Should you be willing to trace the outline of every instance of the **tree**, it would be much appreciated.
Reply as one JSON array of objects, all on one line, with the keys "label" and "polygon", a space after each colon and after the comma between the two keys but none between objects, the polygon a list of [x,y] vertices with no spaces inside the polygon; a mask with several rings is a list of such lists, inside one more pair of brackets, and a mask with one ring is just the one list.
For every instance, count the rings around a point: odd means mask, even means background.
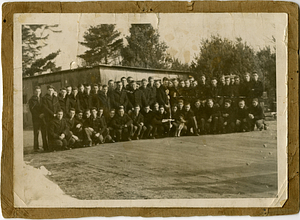
[{"label": "tree", "polygon": [[170,69],[173,70],[182,71],[186,71],[186,72],[190,71],[190,68],[188,63],[183,64],[182,62],[177,59],[179,58],[172,58],[171,62],[171,66]]},{"label": "tree", "polygon": [[226,38],[223,39],[219,36],[212,36],[210,40],[202,40],[200,48],[200,53],[195,57],[195,61],[192,62],[191,67],[192,72],[196,75],[204,74],[210,77],[219,77],[223,75],[235,74],[240,75],[247,71],[251,72],[256,68],[255,57],[255,53],[253,49],[245,43],[243,43],[241,38],[237,38],[236,41],[232,41]]},{"label": "tree", "polygon": [[40,52],[43,47],[48,45],[45,43],[49,36],[49,32],[58,33],[62,31],[57,30],[58,25],[22,25],[22,70],[23,76],[31,76],[36,74],[40,74],[44,72],[52,72],[61,70],[61,67],[57,67],[53,61],[61,51],[59,50],[48,55],[44,57],[40,57],[41,53]]},{"label": "tree", "polygon": [[84,33],[83,39],[84,37],[84,42],[78,42],[89,49],[84,52],[85,53],[77,56],[81,58],[86,62],[86,64],[89,66],[101,64],[110,64],[111,62],[118,63],[118,59],[120,56],[120,52],[123,45],[123,39],[119,38],[121,34],[119,31],[115,30],[115,24],[100,24],[102,25],[92,26]]},{"label": "tree", "polygon": [[169,55],[166,51],[168,47],[165,42],[159,42],[159,36],[157,30],[155,30],[151,24],[132,24],[130,28],[130,35],[126,37],[128,44],[121,52],[123,58],[122,63],[123,66],[130,66],[147,68],[164,69],[168,69],[171,63],[171,59]]}]

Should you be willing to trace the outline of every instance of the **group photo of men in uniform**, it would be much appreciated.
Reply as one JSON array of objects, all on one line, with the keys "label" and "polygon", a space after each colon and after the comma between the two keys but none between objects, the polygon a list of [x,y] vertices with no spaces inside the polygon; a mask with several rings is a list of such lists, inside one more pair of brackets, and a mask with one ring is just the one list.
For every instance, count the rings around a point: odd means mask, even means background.
[{"label": "group photo of men in uniform", "polygon": [[135,140],[187,136],[193,135],[198,136],[209,134],[223,134],[237,132],[246,132],[267,129],[264,119],[264,111],[260,104],[263,93],[263,84],[259,79],[257,72],[231,76],[225,76],[208,78],[204,75],[200,76],[198,80],[191,76],[187,79],[170,78],[156,79],[152,77],[136,81],[131,77],[123,77],[118,81],[110,80],[105,84],[98,83],[90,84],[69,85],[63,88],[55,88],[51,85],[47,85],[47,94],[42,95],[40,86],[35,87],[34,95],[29,100],[29,108],[32,115],[34,140],[34,152],[42,151],[39,145],[39,136],[41,132],[43,151],[48,152],[83,147],[88,147],[101,144]]}]

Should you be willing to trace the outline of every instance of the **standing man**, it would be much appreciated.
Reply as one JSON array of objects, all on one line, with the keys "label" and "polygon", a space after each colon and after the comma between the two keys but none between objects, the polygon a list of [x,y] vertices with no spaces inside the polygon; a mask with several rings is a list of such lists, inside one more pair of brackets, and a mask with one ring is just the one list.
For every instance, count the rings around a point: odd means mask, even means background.
[{"label": "standing man", "polygon": [[61,88],[60,93],[58,97],[60,106],[60,109],[62,109],[64,113],[64,117],[67,117],[67,115],[69,112],[69,97],[67,96],[67,92],[66,88]]},{"label": "standing man", "polygon": [[213,99],[215,104],[220,105],[219,102],[219,89],[217,85],[217,78],[215,77],[213,77],[211,81],[211,85],[208,91],[209,91],[208,93],[208,97],[211,99]]},{"label": "standing man", "polygon": [[[46,135],[44,136],[47,137],[48,137],[47,132],[47,126],[49,126],[50,122],[56,118],[57,114],[57,113],[60,109],[60,106],[58,98],[54,94],[54,88],[52,85],[48,85],[47,88],[47,93],[42,99],[42,105],[44,114],[45,122],[45,126],[42,127]],[[50,150],[48,147],[48,140],[46,137],[43,141],[44,151],[46,151]]]},{"label": "standing man", "polygon": [[136,81],[132,81],[131,83],[132,87],[132,91],[130,91],[127,93],[129,102],[129,106],[128,110],[131,111],[133,110],[134,106],[138,105],[143,107],[147,105],[147,103],[144,95],[143,92],[137,89],[137,85]]},{"label": "standing man", "polygon": [[146,79],[142,79],[142,83],[141,81],[142,84],[139,88],[140,92],[141,90],[146,100],[147,105],[149,104],[150,100],[151,92],[149,88],[147,86],[148,83]]},{"label": "standing man", "polygon": [[120,81],[119,80],[116,84],[117,88],[111,93],[110,100],[110,104],[111,108],[117,109],[121,106],[124,106],[125,110],[126,111],[128,103],[128,99],[126,91],[123,88],[123,83]]},{"label": "standing man", "polygon": [[208,95],[209,89],[209,85],[207,85],[206,81],[206,77],[203,73],[200,77],[200,81],[198,86],[197,97],[201,100],[206,100]]},{"label": "standing man", "polygon": [[156,81],[155,84],[156,85],[157,101],[159,104],[160,105],[164,106],[164,108],[167,112],[168,111],[170,110],[170,106],[168,94],[167,94],[169,90],[167,89],[166,85],[168,85],[168,78],[164,77],[163,80],[163,85],[161,85],[159,81]]},{"label": "standing man", "polygon": [[92,107],[96,107],[98,106],[94,106],[93,99],[93,94],[91,92],[91,86],[90,84],[86,84],[85,86],[85,90],[83,94],[82,101],[80,99],[80,104],[82,107],[82,108],[86,110],[87,109],[91,109]]},{"label": "standing man", "polygon": [[250,106],[251,104],[251,93],[252,85],[250,73],[246,72],[244,76],[244,80],[242,84],[240,94],[245,100],[246,106]]},{"label": "standing man", "polygon": [[100,105],[103,109],[104,111],[104,115],[107,115],[109,113],[110,107],[110,98],[108,92],[108,87],[107,85],[103,85],[102,91],[99,93]]},{"label": "standing man", "polygon": [[254,98],[260,99],[263,94],[263,86],[262,82],[257,79],[259,78],[257,72],[253,72],[253,81],[251,91],[251,97]]},{"label": "standing man", "polygon": [[46,140],[46,132],[45,128],[43,130],[42,127],[46,127],[45,126],[44,122],[45,124],[41,96],[41,88],[38,86],[36,86],[34,91],[34,95],[30,98],[29,103],[29,107],[32,117],[33,126],[34,140],[34,151],[37,152],[39,151],[39,142],[38,144],[39,131],[41,131],[44,148],[45,148]]},{"label": "standing man", "polygon": [[154,78],[150,76],[148,79],[148,83],[147,87],[148,87],[150,91],[149,94],[150,94],[149,97],[149,103],[148,103],[151,108],[153,107],[153,105],[157,102],[156,97],[156,86],[154,84]]},{"label": "standing man", "polygon": [[69,106],[71,108],[69,109],[74,108],[77,113],[80,109],[80,104],[78,96],[78,89],[77,87],[73,87],[72,92],[72,93],[69,97]]}]

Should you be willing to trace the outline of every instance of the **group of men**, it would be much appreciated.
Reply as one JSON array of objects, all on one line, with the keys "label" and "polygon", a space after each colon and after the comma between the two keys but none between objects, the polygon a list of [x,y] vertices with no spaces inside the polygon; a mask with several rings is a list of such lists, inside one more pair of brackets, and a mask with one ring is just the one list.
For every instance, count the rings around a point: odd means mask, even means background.
[{"label": "group of men", "polygon": [[29,101],[29,107],[32,114],[34,137],[34,151],[40,151],[38,139],[41,130],[44,151],[51,151],[68,149],[76,147],[85,147],[103,143],[136,140],[140,139],[168,137],[176,137],[184,135],[195,135],[253,131],[256,125],[258,130],[266,129],[264,122],[264,113],[259,101],[263,93],[263,84],[258,79],[258,75],[255,71],[252,76],[247,72],[241,81],[239,75],[233,78],[222,76],[219,80],[213,77],[208,83],[204,74],[200,76],[199,82],[192,77],[184,80],[176,78],[171,80],[166,77],[161,80],[150,77],[137,82],[131,77],[122,77],[120,81],[109,80],[107,85],[96,84],[81,84],[76,87],[69,86],[60,89],[59,94],[51,84],[47,88],[47,94],[41,97],[41,90],[39,86],[35,87],[35,93]]}]

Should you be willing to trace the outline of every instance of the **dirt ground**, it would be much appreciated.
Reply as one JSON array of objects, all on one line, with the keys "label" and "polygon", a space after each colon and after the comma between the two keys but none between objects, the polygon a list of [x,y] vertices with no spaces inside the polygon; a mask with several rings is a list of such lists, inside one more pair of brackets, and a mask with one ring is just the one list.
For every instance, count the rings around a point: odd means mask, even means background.
[{"label": "dirt ground", "polygon": [[268,121],[269,129],[265,131],[216,135],[208,135],[196,137],[185,137],[150,140],[143,140],[110,144],[105,144],[88,148],[74,149],[60,152],[44,153],[32,153],[33,136],[32,131],[24,131],[24,159],[30,165],[37,168],[43,166],[51,172],[49,179],[55,183],[68,195],[74,198],[86,200],[121,199],[180,199],[203,198],[247,198],[275,197],[277,190],[277,174],[276,121]]}]

